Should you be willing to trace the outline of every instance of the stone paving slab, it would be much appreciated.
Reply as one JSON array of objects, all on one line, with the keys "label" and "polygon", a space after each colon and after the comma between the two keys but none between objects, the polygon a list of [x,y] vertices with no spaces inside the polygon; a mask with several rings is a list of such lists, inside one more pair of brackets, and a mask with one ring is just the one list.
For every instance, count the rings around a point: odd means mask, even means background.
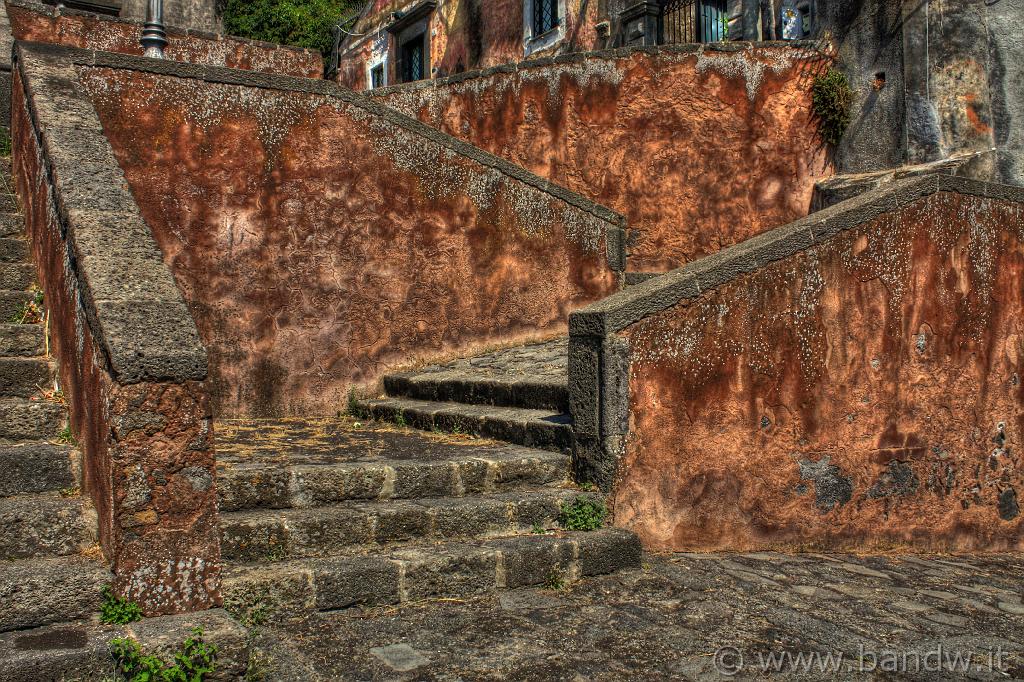
[{"label": "stone paving slab", "polygon": [[546,342],[513,347],[473,357],[459,359],[446,363],[424,367],[404,374],[425,378],[454,377],[469,375],[475,378],[508,381],[532,381],[538,383],[567,383],[568,337],[563,337]]},{"label": "stone paving slab", "polygon": [[[877,557],[756,553],[649,557],[644,568],[591,579],[560,590],[527,588],[465,601],[437,601],[416,605],[319,614],[258,632],[254,655],[267,680],[542,680],[887,679],[1024,679],[1024,555]],[[816,654],[833,658],[796,658]]]}]

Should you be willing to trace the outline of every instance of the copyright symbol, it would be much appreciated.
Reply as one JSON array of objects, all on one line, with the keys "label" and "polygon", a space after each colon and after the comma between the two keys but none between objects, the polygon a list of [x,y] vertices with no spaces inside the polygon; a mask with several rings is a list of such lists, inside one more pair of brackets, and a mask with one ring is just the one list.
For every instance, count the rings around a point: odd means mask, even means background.
[{"label": "copyright symbol", "polygon": [[722,647],[715,652],[714,661],[715,668],[720,674],[731,677],[739,673],[743,667],[743,656],[740,650],[734,647]]}]

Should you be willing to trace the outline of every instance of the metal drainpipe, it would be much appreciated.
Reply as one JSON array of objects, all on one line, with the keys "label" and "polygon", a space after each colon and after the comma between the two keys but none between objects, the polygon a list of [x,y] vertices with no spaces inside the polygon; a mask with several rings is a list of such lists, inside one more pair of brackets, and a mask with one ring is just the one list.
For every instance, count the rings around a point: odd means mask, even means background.
[{"label": "metal drainpipe", "polygon": [[164,28],[163,19],[163,0],[149,0],[147,8],[147,17],[142,32],[140,42],[144,50],[144,56],[154,58],[164,59],[164,49],[168,42]]}]

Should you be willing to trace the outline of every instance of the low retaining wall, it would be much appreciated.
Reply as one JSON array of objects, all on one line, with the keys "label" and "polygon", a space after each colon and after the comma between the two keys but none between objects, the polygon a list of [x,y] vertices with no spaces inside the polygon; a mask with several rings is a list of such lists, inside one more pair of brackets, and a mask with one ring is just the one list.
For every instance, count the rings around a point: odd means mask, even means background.
[{"label": "low retaining wall", "polygon": [[500,66],[478,72],[371,91],[368,95],[626,215],[631,229],[629,271],[663,272],[808,214],[815,180],[832,174],[824,144],[820,141],[810,108],[810,91],[815,75],[828,66],[829,59],[809,45],[732,43],[627,49],[567,55]]},{"label": "low retaining wall", "polygon": [[210,402],[201,382],[207,376],[207,358],[195,326],[144,220],[139,214],[96,115],[71,62],[49,51],[20,44],[15,53],[12,128],[14,177],[45,299],[54,354],[59,358],[61,382],[70,404],[72,426],[82,449],[84,486],[98,512],[102,547],[115,572],[115,591],[139,602],[149,615],[209,608],[219,601],[219,539]]},{"label": "low retaining wall", "polygon": [[407,361],[565,331],[569,311],[617,291],[624,258],[624,219],[618,214],[335,84],[85,52],[75,57],[125,176],[191,308],[210,355],[211,385],[218,415],[331,415],[346,410],[350,388],[374,382],[388,369]]},{"label": "low retaining wall", "polygon": [[[28,0],[5,0],[13,37],[21,41],[41,42],[137,55],[143,55],[140,40],[142,23],[60,7],[56,8]],[[169,42],[165,51],[167,60],[204,64],[318,79],[323,75],[323,57],[315,51],[182,28],[168,27],[166,31]]]},{"label": "low retaining wall", "polygon": [[1024,485],[1019,452],[1024,434],[1021,278],[1024,274],[1024,190],[945,176],[897,181],[628,290],[571,316],[570,373],[573,412],[581,444],[576,459],[581,473],[614,490],[615,522],[639,533],[648,547],[663,549],[784,549],[912,547],[933,550],[1020,549],[1023,545],[1020,506]]}]

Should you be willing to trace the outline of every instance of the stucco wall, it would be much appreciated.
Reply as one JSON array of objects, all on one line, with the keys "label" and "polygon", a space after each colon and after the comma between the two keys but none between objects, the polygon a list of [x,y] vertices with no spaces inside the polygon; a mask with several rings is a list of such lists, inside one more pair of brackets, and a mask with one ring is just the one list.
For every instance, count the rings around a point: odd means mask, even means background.
[{"label": "stucco wall", "polygon": [[[221,28],[221,22],[216,10],[217,0],[164,0],[163,5],[165,22],[169,25],[214,32],[219,32]],[[145,21],[146,15],[148,0],[122,0],[121,16],[137,21]]]},{"label": "stucco wall", "polygon": [[[629,431],[614,497],[615,523],[636,530],[648,546],[659,549],[876,548],[907,546],[937,550],[1021,549],[1020,495],[1024,490],[1020,450],[1024,435],[1021,277],[1024,273],[1024,212],[1020,203],[940,191],[810,247],[630,325],[619,337],[629,344]],[[875,204],[892,198],[876,193]]]},{"label": "stucco wall", "polygon": [[[71,10],[54,8],[20,0],[7,0],[7,11],[14,38],[18,40],[49,43],[129,54],[142,55],[140,41],[141,25],[134,22]],[[323,70],[322,57],[314,51],[168,27],[168,45],[164,54],[171,60],[311,78],[321,78]]]},{"label": "stucco wall", "polygon": [[387,104],[627,215],[631,231],[629,265],[630,271],[665,271],[808,213],[814,181],[832,173],[810,111],[810,90],[815,74],[828,63],[818,52],[787,45],[757,46],[738,44],[603,52],[530,62],[418,85],[400,86],[372,93]]},{"label": "stucco wall", "polygon": [[[620,217],[452,139],[334,85],[309,81],[308,91],[288,90],[302,82],[283,78],[279,86],[256,74],[251,87],[125,70],[87,69],[82,74],[130,186],[191,308],[209,352],[214,403],[220,415],[334,414],[346,410],[349,387],[372,382],[394,364],[489,343],[563,331],[569,310],[616,290],[619,279],[610,265],[607,230],[621,234]],[[242,73],[208,70],[237,82]]]}]

